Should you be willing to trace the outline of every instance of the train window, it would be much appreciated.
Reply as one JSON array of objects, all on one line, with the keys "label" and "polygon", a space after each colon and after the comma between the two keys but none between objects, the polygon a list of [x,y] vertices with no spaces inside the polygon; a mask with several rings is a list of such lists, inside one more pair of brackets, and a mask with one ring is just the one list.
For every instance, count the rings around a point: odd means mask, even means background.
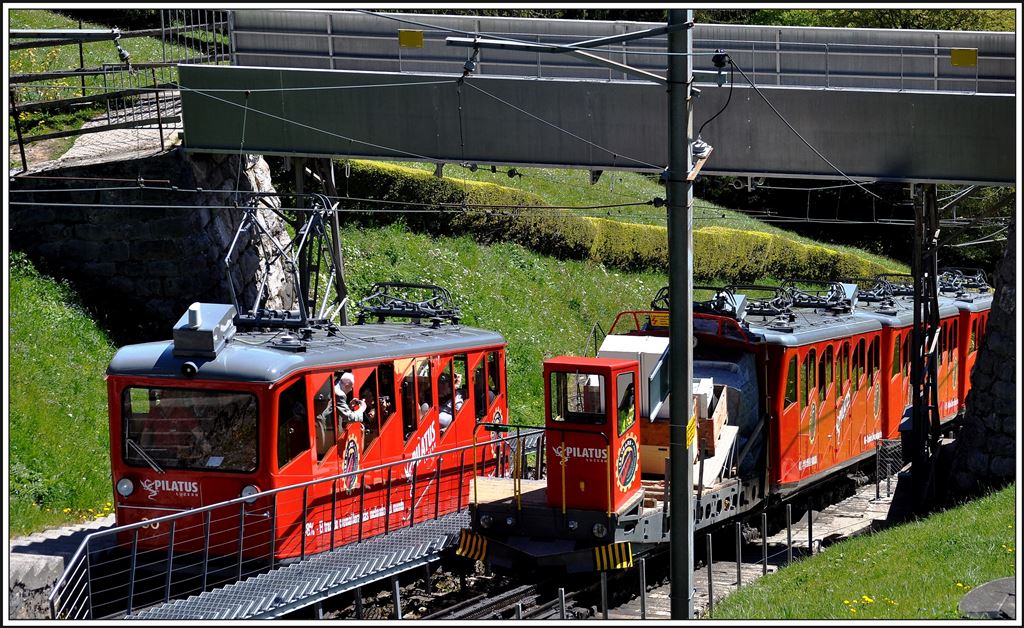
[{"label": "train window", "polygon": [[808,354],[808,367],[807,371],[808,375],[808,391],[806,403],[810,403],[814,397],[814,391],[816,387],[816,378],[817,354],[815,350],[811,349]]},{"label": "train window", "polygon": [[490,392],[488,399],[489,406],[501,392],[501,371],[499,367],[499,355],[497,351],[488,353],[487,359],[488,388]]},{"label": "train window", "polygon": [[939,326],[938,334],[939,332],[938,355],[938,364],[941,366],[944,362],[944,356],[946,348],[946,339],[948,332],[948,326],[944,324]]},{"label": "train window", "polygon": [[417,390],[418,414],[418,420],[422,420],[429,412],[434,403],[432,392],[432,386],[431,367],[429,359],[422,359],[417,362],[416,368],[417,378],[416,386]]},{"label": "train window", "polygon": [[829,362],[825,355],[823,355],[818,363],[818,375],[817,380],[819,384],[818,387],[818,396],[819,402],[823,402],[825,398],[827,383],[826,364]]},{"label": "train window", "polygon": [[453,383],[455,381],[453,361],[449,361],[438,377],[438,394],[439,422],[442,434],[446,431],[453,421],[454,417],[462,406],[464,398]]},{"label": "train window", "polygon": [[895,377],[900,373],[901,359],[901,335],[896,335],[894,343],[891,374],[891,377]]},{"label": "train window", "polygon": [[789,362],[785,395],[785,407],[789,406],[797,401],[797,357],[793,355]]},{"label": "train window", "polygon": [[466,354],[459,354],[454,357],[453,364],[455,394],[456,414],[460,413],[465,401],[469,399],[468,390],[468,359]]},{"label": "train window", "polygon": [[182,389],[131,387],[125,390],[122,399],[124,445],[123,458],[129,465],[179,469],[211,470],[235,472],[250,472],[256,470],[258,421],[256,397],[252,394],[236,392]]},{"label": "train window", "polygon": [[951,329],[949,343],[949,358],[951,362],[954,358],[954,353],[958,346],[958,321],[954,320],[951,325]]},{"label": "train window", "polygon": [[969,343],[969,353],[975,353],[977,346],[976,338],[977,336],[978,322],[976,319],[971,321],[971,327]]},{"label": "train window", "polygon": [[807,398],[808,390],[807,386],[808,380],[808,360],[806,355],[801,364],[801,368],[799,386],[799,398],[801,411],[807,406]]},{"label": "train window", "polygon": [[834,373],[833,368],[834,358],[833,347],[830,345],[826,347],[825,368],[825,387],[831,387],[834,380]]},{"label": "train window", "polygon": [[623,435],[634,423],[636,414],[635,409],[635,400],[634,377],[633,373],[620,373],[616,379],[617,401],[617,418],[618,432],[619,436]]},{"label": "train window", "polygon": [[605,420],[605,384],[603,375],[576,372],[572,373],[556,373],[551,374],[550,390],[551,394],[550,406],[552,421],[591,424],[602,424]]},{"label": "train window", "polygon": [[334,399],[332,377],[328,377],[315,395],[313,400],[315,421],[314,426],[318,462],[322,462],[326,454],[335,443],[336,439],[335,432],[336,419],[335,418],[333,398]]},{"label": "train window", "polygon": [[[359,397],[365,404],[362,424],[364,429],[363,436],[363,453],[373,444],[379,435],[381,421],[386,420],[391,411],[390,396],[385,402],[385,395],[378,395],[378,385],[376,368],[367,375],[365,380],[359,389]],[[386,366],[393,369],[390,365]]]},{"label": "train window", "polygon": [[860,378],[863,373],[864,348],[865,344],[864,340],[862,339],[857,344],[853,352],[852,371],[853,386],[855,391],[859,390],[860,384]]},{"label": "train window", "polygon": [[849,342],[844,342],[841,349],[839,358],[840,362],[839,370],[841,371],[841,376],[843,383],[848,382],[850,377],[849,358]]},{"label": "train window", "polygon": [[418,408],[416,404],[415,391],[415,373],[413,364],[410,363],[408,368],[403,377],[401,384],[401,389],[402,411],[404,440],[407,440],[416,430],[418,423],[417,417],[418,413]]},{"label": "train window", "polygon": [[482,358],[474,370],[473,381],[475,415],[477,419],[483,418],[487,414],[486,391],[485,366],[485,362]]},{"label": "train window", "polygon": [[283,391],[279,398],[278,407],[277,452],[279,469],[309,449],[311,444],[309,434],[307,411],[305,403],[305,380],[299,380]]},{"label": "train window", "polygon": [[911,349],[910,344],[912,339],[912,335],[909,331],[904,337],[903,344],[903,373],[904,377],[909,377]]}]

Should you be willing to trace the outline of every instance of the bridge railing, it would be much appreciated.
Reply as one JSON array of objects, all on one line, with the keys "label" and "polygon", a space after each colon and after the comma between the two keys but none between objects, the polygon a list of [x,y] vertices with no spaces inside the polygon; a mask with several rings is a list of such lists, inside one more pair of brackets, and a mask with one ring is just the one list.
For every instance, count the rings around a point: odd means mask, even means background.
[{"label": "bridge railing", "polygon": [[[915,32],[854,29],[807,29],[699,25],[694,32],[694,67],[698,83],[716,83],[719,75],[710,58],[717,49],[725,49],[758,85],[807,87],[1014,93],[1016,80],[1010,33]],[[619,23],[605,26],[566,20],[563,33],[551,33],[548,24],[538,33],[534,21],[511,18],[486,18],[480,23],[466,21],[466,16],[416,16],[414,25],[391,21],[387,16],[372,16],[346,12],[264,12],[236,11],[231,25],[233,65],[422,73],[433,72],[461,74],[469,52],[464,48],[446,45],[449,36],[479,29],[483,37],[500,37],[541,45],[566,45],[603,34],[618,34],[660,25],[652,23]],[[617,69],[600,67],[572,55],[555,55],[542,51],[480,49],[473,74],[493,76],[531,76],[549,78],[631,80],[635,78]],[[608,59],[649,72],[663,73],[666,65],[667,36],[660,36],[606,45],[593,51]],[[421,35],[413,46],[403,45],[395,29],[412,29]]]},{"label": "bridge railing", "polygon": [[66,565],[49,596],[52,618],[77,620],[122,617],[143,608],[211,590],[311,556],[460,511],[468,507],[470,480],[478,474],[509,474],[535,447],[536,434],[528,433],[496,435],[476,443],[266,491],[89,534]]}]

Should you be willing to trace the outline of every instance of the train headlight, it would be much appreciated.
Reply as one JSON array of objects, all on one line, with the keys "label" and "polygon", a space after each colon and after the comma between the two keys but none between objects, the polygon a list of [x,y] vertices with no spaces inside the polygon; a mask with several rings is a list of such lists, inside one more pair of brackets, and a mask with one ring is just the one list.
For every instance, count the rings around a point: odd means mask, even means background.
[{"label": "train headlight", "polygon": [[578,526],[578,522],[574,520],[570,520],[567,525],[570,530],[576,530]]},{"label": "train headlight", "polygon": [[256,495],[260,492],[259,488],[255,485],[250,484],[245,486],[242,490],[240,496],[243,497],[249,497],[244,502],[251,504],[256,501]]},{"label": "train headlight", "polygon": [[119,494],[124,497],[130,496],[134,491],[134,483],[128,478],[126,477],[119,480],[116,485],[116,489]]},{"label": "train headlight", "polygon": [[593,525],[592,530],[593,535],[597,538],[602,538],[606,536],[608,532],[607,528],[604,524],[599,522]]},{"label": "train headlight", "polygon": [[506,524],[511,527],[512,526],[514,526],[516,522],[516,518],[509,516],[506,520]]},{"label": "train headlight", "polygon": [[479,519],[480,525],[484,528],[491,528],[493,524],[493,517],[487,514],[483,514]]}]

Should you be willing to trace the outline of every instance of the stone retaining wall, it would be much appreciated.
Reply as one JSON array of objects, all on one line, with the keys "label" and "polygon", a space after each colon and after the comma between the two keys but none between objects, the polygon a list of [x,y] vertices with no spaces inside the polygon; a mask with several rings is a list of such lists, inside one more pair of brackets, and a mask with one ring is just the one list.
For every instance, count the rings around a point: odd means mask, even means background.
[{"label": "stone retaining wall", "polygon": [[974,494],[987,489],[1002,486],[1015,480],[1017,420],[1016,356],[1019,348],[1016,334],[1016,241],[1015,226],[1011,221],[1006,251],[998,267],[994,281],[996,288],[986,336],[979,349],[979,354],[971,375],[971,388],[966,399],[965,422],[958,439],[957,452],[952,463],[952,496]]},{"label": "stone retaining wall", "polygon": [[[45,273],[67,279],[80,295],[83,303],[112,334],[117,344],[170,338],[172,326],[193,301],[232,303],[224,260],[243,214],[234,203],[252,201],[252,196],[234,194],[235,190],[274,192],[267,163],[259,156],[245,156],[239,173],[239,155],[191,155],[179,149],[141,159],[83,165],[36,173],[48,178],[15,178],[10,181],[10,248],[23,251]],[[239,241],[235,286],[251,303],[259,273],[263,271],[258,250],[248,236]],[[289,307],[292,298],[279,263],[271,267],[269,307]],[[269,209],[261,209],[261,219],[271,235],[262,244],[274,239],[284,247],[289,240],[283,220]],[[266,206],[280,207],[278,198],[271,196],[260,201]],[[15,200],[37,205],[18,205]]]}]

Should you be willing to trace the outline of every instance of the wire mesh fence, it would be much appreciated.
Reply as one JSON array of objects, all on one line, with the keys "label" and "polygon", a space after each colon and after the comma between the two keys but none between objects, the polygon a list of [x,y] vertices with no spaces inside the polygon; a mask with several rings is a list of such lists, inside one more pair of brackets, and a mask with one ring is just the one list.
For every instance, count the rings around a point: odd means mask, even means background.
[{"label": "wire mesh fence", "polygon": [[[22,172],[31,164],[64,156],[71,160],[146,149],[166,148],[169,135],[181,128],[181,107],[177,87],[179,64],[205,64],[230,63],[231,55],[227,11],[172,9],[160,11],[160,27],[123,33],[112,27],[109,41],[84,42],[72,38],[23,42],[10,54],[9,113],[13,134],[9,142],[12,165],[19,160]],[[48,51],[37,55],[37,48]]]},{"label": "wire mesh fence", "polygon": [[882,485],[885,485],[885,493],[887,497],[892,496],[893,484],[892,479],[904,466],[901,439],[881,439],[876,442],[876,471],[875,475],[876,493],[876,498],[880,498]]}]

